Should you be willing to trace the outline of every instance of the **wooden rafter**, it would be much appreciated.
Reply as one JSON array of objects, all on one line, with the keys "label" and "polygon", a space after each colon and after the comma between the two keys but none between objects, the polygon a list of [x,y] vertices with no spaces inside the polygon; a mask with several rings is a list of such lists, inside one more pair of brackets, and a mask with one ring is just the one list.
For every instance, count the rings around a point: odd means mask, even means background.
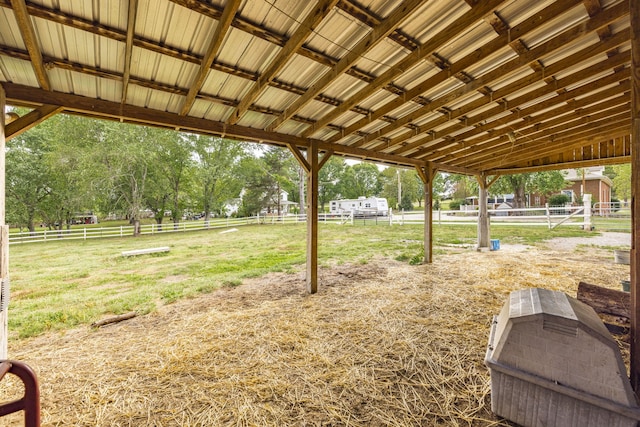
[{"label": "wooden rafter", "polygon": [[124,104],[126,103],[128,89],[131,72],[131,63],[133,47],[133,42],[135,34],[135,26],[137,10],[138,0],[129,0],[126,40],[125,47],[125,53],[124,60],[125,58],[124,70],[122,78],[122,90],[121,103]]},{"label": "wooden rafter", "polygon": [[[572,28],[557,36],[534,49],[520,55],[498,69],[488,73],[483,76],[411,113],[379,130],[373,137],[387,134],[427,114],[437,110],[494,82],[506,73],[513,72],[523,67],[527,67],[533,61],[547,55],[573,41],[588,34],[594,30],[620,18],[625,15],[625,8],[620,8],[615,15],[610,13],[599,15],[582,28]],[[543,80],[548,76],[562,69],[569,62],[568,60],[562,64],[554,64],[547,69],[542,69],[511,84],[507,88],[503,88],[497,93],[492,93],[492,99],[496,102],[527,85],[535,81]],[[605,50],[607,46],[615,46],[628,40],[628,35],[623,32],[616,37],[602,45],[585,49],[569,58],[573,61],[578,60],[588,54],[593,54],[594,49]],[[429,129],[435,127],[431,122],[419,127],[417,131],[412,129],[394,138],[390,145],[385,143],[384,147],[398,145],[407,139],[411,138],[423,128]],[[437,120],[443,123],[462,116],[481,103],[485,103],[486,99],[479,99],[478,101],[469,103],[464,110],[460,109],[453,111],[451,115]],[[373,138],[369,136],[364,138],[353,146],[361,146]],[[406,146],[399,149],[396,153],[401,153],[411,148]],[[554,84],[549,90],[554,90],[558,84]],[[605,62],[605,66],[610,68],[609,62]],[[447,134],[445,130],[441,130],[440,134]],[[469,125],[468,120],[464,125]],[[377,150],[376,146],[371,148]]]},{"label": "wooden rafter", "polygon": [[350,98],[344,101],[341,105],[319,120],[301,135],[306,137],[313,135],[317,130],[327,125],[332,121],[357,104],[368,97],[381,87],[386,84],[406,70],[412,67],[420,61],[434,53],[436,49],[449,40],[460,33],[465,27],[491,13],[501,4],[503,0],[487,0],[479,2],[464,15],[454,23],[438,34],[402,60],[397,64],[379,76],[366,87]]},{"label": "wooden rafter", "polygon": [[26,7],[25,0],[11,0],[11,4],[25,45],[29,53],[31,62],[39,84],[44,90],[51,90],[51,85],[43,62],[41,50],[38,44],[32,22]]},{"label": "wooden rafter", "polygon": [[480,49],[449,65],[440,72],[417,85],[401,96],[376,109],[371,115],[366,116],[352,124],[330,139],[331,142],[337,142],[374,121],[379,119],[395,110],[409,100],[413,100],[429,89],[442,83],[457,73],[488,57],[508,45],[510,40],[521,37],[534,30],[546,19],[551,19],[567,9],[579,3],[579,0],[566,0],[559,4],[555,3],[514,27],[510,30],[508,35],[502,35],[490,41]]},{"label": "wooden rafter", "polygon": [[[620,82],[620,84],[604,90],[587,98],[596,103],[606,94],[613,96],[619,95],[628,90],[629,84],[623,80],[628,72],[622,71],[597,80],[590,84],[567,92],[559,96],[540,103],[535,110],[532,106],[528,109],[519,110],[512,114],[517,117],[520,112],[522,117],[526,117],[534,111],[539,111],[539,108],[544,108],[551,109],[555,106],[560,106],[554,111],[557,113],[565,113],[573,109],[582,107],[588,105],[584,99],[574,100],[575,97],[582,96],[607,85]],[[498,143],[489,142],[490,146],[485,144],[490,137],[479,136],[476,140],[463,140],[461,149],[455,152],[450,152],[449,156],[441,157],[442,152],[429,150],[424,148],[416,152],[412,157],[421,157],[424,153],[431,160],[445,161],[455,158],[463,157],[468,161],[469,159],[467,155],[471,151],[475,151],[482,147],[486,149],[488,147],[494,149],[499,145],[509,146],[510,142],[508,137],[501,138]],[[522,127],[517,124],[510,124],[509,129],[516,131]],[[437,149],[444,148],[442,144],[438,144]],[[552,114],[548,112],[544,115],[548,117]],[[564,102],[568,102],[568,105],[563,105]],[[522,122],[527,126],[526,122]],[[450,144],[454,142],[450,140]]]},{"label": "wooden rafter", "polygon": [[201,88],[212,65],[222,43],[231,25],[231,23],[241,3],[241,0],[230,0],[226,4],[215,31],[208,45],[204,57],[196,75],[189,86],[189,90],[180,112],[181,115],[186,115],[192,107],[197,95]]},{"label": "wooden rafter", "polygon": [[315,83],[282,114],[269,126],[269,130],[275,130],[286,120],[292,116],[300,109],[313,99],[338,76],[343,73],[348,69],[368,51],[374,47],[382,40],[394,31],[396,27],[420,6],[424,3],[424,0],[413,0],[403,2],[402,6],[396,9],[383,21],[379,24],[365,37],[343,57],[326,73]]},{"label": "wooden rafter", "polygon": [[[29,3],[27,9],[30,15],[103,37],[126,43],[128,33],[113,27],[96,24],[95,22],[48,9],[42,6]],[[202,64],[203,58],[190,52],[186,52],[176,47],[158,43],[137,35],[132,42],[134,47],[198,65]],[[101,76],[121,76],[114,79],[123,81],[123,74],[84,65],[80,67],[75,63],[59,58],[44,57],[44,62],[48,65]],[[236,17],[231,26],[283,47],[286,42],[285,37],[261,28],[243,19]],[[259,76],[256,72],[220,62],[214,62],[211,69],[253,81],[257,81]],[[197,11],[213,19],[220,19],[222,12],[211,5],[193,0],[172,0],[173,2]],[[337,60],[303,45],[297,53],[315,61],[330,67],[336,64]],[[273,80],[268,85],[296,94],[301,95],[305,93],[306,89],[302,87],[297,87],[289,83]],[[154,81],[130,78],[129,83],[169,92],[172,92],[171,88]],[[372,80],[373,76],[367,75],[360,70],[350,69],[346,73],[353,77],[367,82]],[[0,45],[0,52],[5,52],[13,56],[22,57],[22,53],[17,49]],[[339,105],[339,101],[320,95],[314,100],[336,106]],[[9,0],[0,0],[0,7],[11,8]],[[234,100],[223,100],[219,103],[226,105],[238,105]],[[387,89],[394,93],[402,93],[402,90],[391,85]],[[207,99],[215,101],[216,97],[207,95]],[[198,97],[206,96],[201,92]]]},{"label": "wooden rafter", "polygon": [[[509,137],[503,135],[493,139],[488,135],[472,140],[465,141],[464,145],[457,143],[447,148],[431,154],[427,157],[444,161],[462,156],[469,157],[471,162],[488,161],[495,160],[496,156],[503,156],[526,145],[533,147],[543,135],[549,136],[548,129],[558,126],[562,128],[570,128],[570,123],[577,125],[588,123],[595,118],[603,117],[611,112],[615,114],[628,107],[628,93],[620,95],[605,102],[596,104],[585,108],[578,108],[574,110],[566,105],[562,105],[547,112],[543,115],[549,119],[540,125],[530,126],[525,122],[520,126],[512,125],[510,128],[520,141],[512,142]],[[486,149],[491,147],[491,156],[479,153],[474,155],[474,151],[478,151],[479,145]],[[589,101],[580,100],[580,105],[585,105]]]},{"label": "wooden rafter", "polygon": [[228,121],[229,124],[236,124],[269,83],[274,79],[279,71],[285,66],[287,61],[295,54],[312,32],[333,8],[336,4],[338,0],[320,0],[317,4],[313,11],[309,13],[299,27],[272,61],[268,68],[261,76],[248,93],[243,98],[239,105],[231,116]]},{"label": "wooden rafter", "polygon": [[[509,124],[511,130],[515,130],[520,127],[511,123],[515,120],[524,118],[566,102],[574,102],[574,98],[587,96],[592,93],[596,94],[596,101],[604,96],[604,91],[598,97],[597,92],[603,87],[621,82],[619,86],[612,89],[614,95],[624,92],[625,88],[624,80],[629,78],[628,69],[604,77],[585,85],[580,86],[575,89],[568,91],[549,99],[519,110],[518,107],[555,91],[553,87],[545,86],[531,92],[498,105],[492,109],[468,118],[467,124],[456,124],[456,130],[461,129],[469,123],[477,124],[484,121],[488,122],[486,126],[478,126],[474,129],[459,135],[455,141],[438,142],[430,145],[412,143],[397,150],[392,151],[393,154],[400,154],[415,148],[420,149],[411,155],[413,157],[419,157],[425,155],[431,155],[457,141],[463,141],[474,135],[482,133],[495,126]],[[496,115],[512,110],[511,118],[502,118],[495,122],[491,119]],[[451,127],[433,134],[432,138],[440,138],[447,135],[446,131],[452,131]],[[567,77],[569,82],[574,78],[584,79],[580,75]],[[467,147],[477,145],[468,141],[463,142]],[[588,76],[587,72],[583,70],[582,76]],[[584,103],[580,103],[575,106],[584,106]],[[610,94],[608,88],[606,94]],[[431,156],[429,160],[435,160]]]},{"label": "wooden rafter", "polygon": [[[621,123],[627,130],[629,127],[628,118],[629,104],[624,104],[618,107],[598,112],[598,105],[589,109],[593,114],[584,113],[572,121],[551,120],[543,126],[533,128],[526,132],[518,132],[518,141],[513,143],[504,141],[504,137],[499,139],[501,143],[492,146],[492,156],[475,156],[468,162],[472,166],[476,165],[483,169],[495,162],[498,157],[509,155],[509,162],[516,162],[526,158],[534,158],[547,148],[557,147],[558,141],[568,144],[573,141],[580,140],[592,134],[599,134],[597,127],[602,124],[609,125]],[[582,128],[584,133],[580,134]]]}]

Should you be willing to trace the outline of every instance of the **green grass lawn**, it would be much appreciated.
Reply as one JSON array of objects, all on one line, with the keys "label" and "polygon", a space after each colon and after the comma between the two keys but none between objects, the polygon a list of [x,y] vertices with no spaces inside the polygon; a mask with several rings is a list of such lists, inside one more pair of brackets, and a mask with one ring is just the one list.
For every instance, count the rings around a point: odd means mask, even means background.
[{"label": "green grass lawn", "polygon": [[[10,251],[11,298],[9,314],[10,340],[35,336],[50,330],[63,330],[81,324],[89,324],[103,317],[133,311],[147,314],[162,305],[227,286],[238,286],[245,278],[261,276],[269,272],[303,271],[306,258],[306,225],[258,225],[241,227],[235,232],[223,233],[217,230],[162,234],[150,236],[67,241],[12,245]],[[378,256],[411,262],[421,259],[423,247],[423,227],[418,225],[389,226],[385,225],[356,226],[328,224],[320,224],[319,239],[319,261],[321,265],[350,262],[366,263]],[[555,237],[590,235],[573,226],[549,230],[544,227],[492,227],[492,237],[506,243],[534,243]],[[476,240],[476,225],[435,225],[434,230],[434,247],[452,244],[474,244]],[[122,258],[121,251],[156,247],[169,246],[170,252]],[[435,254],[444,253],[447,249],[439,249]]]}]

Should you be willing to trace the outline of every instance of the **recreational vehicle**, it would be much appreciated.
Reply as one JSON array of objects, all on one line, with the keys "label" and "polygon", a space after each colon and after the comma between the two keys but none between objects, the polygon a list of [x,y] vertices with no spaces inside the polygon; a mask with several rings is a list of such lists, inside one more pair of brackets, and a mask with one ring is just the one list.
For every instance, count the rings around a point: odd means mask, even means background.
[{"label": "recreational vehicle", "polygon": [[353,213],[358,216],[386,216],[388,213],[388,204],[386,198],[369,197],[369,198],[362,196],[357,199],[347,199],[330,201],[330,213],[334,214]]}]

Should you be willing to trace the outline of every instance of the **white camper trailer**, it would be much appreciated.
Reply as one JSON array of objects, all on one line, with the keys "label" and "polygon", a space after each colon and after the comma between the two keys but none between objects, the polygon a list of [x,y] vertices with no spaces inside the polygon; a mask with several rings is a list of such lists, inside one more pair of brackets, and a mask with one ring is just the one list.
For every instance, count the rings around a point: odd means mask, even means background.
[{"label": "white camper trailer", "polygon": [[341,214],[354,212],[354,215],[359,216],[386,216],[388,213],[388,204],[386,198],[369,197],[369,198],[362,196],[357,199],[347,199],[330,201],[330,214]]}]

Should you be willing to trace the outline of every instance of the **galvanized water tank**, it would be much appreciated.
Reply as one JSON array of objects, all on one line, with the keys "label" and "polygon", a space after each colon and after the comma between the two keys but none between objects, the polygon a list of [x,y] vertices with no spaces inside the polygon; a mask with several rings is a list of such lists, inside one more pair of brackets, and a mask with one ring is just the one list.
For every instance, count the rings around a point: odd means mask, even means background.
[{"label": "galvanized water tank", "polygon": [[491,404],[494,413],[523,426],[635,427],[640,417],[640,409],[631,385],[617,344],[593,309],[585,304],[560,292],[536,288],[512,292],[499,315],[494,317],[491,329],[485,363],[491,371]]}]

